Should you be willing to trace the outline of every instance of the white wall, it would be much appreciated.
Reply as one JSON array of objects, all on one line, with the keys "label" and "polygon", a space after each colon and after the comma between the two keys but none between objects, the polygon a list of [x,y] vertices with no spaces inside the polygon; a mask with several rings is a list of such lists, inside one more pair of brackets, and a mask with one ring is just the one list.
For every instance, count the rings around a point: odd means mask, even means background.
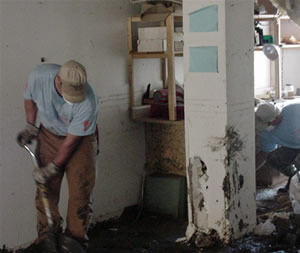
[{"label": "white wall", "polygon": [[293,49],[283,49],[282,52],[282,58],[283,62],[281,72],[282,70],[282,84],[283,88],[284,88],[286,84],[293,84],[295,88],[300,88],[300,83],[299,66],[300,48],[295,48]]},{"label": "white wall", "polygon": [[[128,110],[128,94],[129,88],[127,80],[127,17],[138,12],[135,6],[131,5],[128,0],[30,0],[0,0],[0,7],[0,168],[0,246],[4,244],[11,247],[32,241],[36,236],[35,229],[34,186],[31,176],[31,160],[27,153],[15,143],[15,137],[18,131],[24,127],[25,122],[23,106],[23,88],[29,72],[39,63],[41,57],[45,57],[47,62],[62,63],[71,58],[76,59],[86,66],[88,73],[88,77],[101,99],[99,118],[101,155],[98,160],[98,176],[95,194],[95,217],[103,219],[119,215],[123,208],[137,203],[144,161],[144,131],[143,124],[130,121]],[[152,74],[156,68],[149,65],[139,73],[147,83],[158,80],[157,76]],[[65,214],[67,193],[64,187],[62,201],[62,209]],[[143,86],[136,89],[142,91],[147,87]]]},{"label": "white wall", "polygon": [[266,92],[270,91],[271,87],[270,70],[270,61],[267,59],[262,51],[254,51],[254,79],[255,95],[262,95],[266,94]]},{"label": "white wall", "polygon": [[[254,51],[254,77],[255,95],[265,95],[271,88],[270,67],[270,60],[266,58],[262,50],[260,51]],[[259,28],[263,29],[263,35],[272,34],[271,23],[267,21],[266,22],[260,21],[260,25],[258,25]]]},{"label": "white wall", "polygon": [[[295,89],[300,87],[300,78],[299,71],[298,60],[300,56],[300,48],[285,48],[281,50],[281,55],[282,65],[279,70],[282,74],[281,78],[282,86],[283,90],[286,84],[290,84],[294,85]],[[271,85],[270,66],[270,62],[264,55],[262,51],[255,51],[254,56],[254,61],[255,93],[257,95],[263,95],[271,89],[275,89]]]},{"label": "white wall", "polygon": [[[300,48],[298,47],[296,48],[286,47],[281,49],[281,53],[280,58],[282,64],[279,70],[281,74],[281,80],[282,88],[283,90],[286,84],[293,84],[295,88],[300,88],[300,78],[299,73],[298,60],[300,56]],[[270,67],[271,61],[267,59],[264,55],[262,51],[255,51],[254,56],[255,57],[254,62],[255,89],[255,95],[263,95],[271,89],[275,88],[270,86],[272,86],[272,80],[274,77],[270,76]],[[300,31],[299,26],[292,21],[284,18],[280,20],[280,43],[284,37],[294,36],[299,42],[300,38]],[[264,30],[264,34],[274,34],[274,31],[268,29],[271,23],[265,22],[261,22],[262,24],[261,28]]]}]

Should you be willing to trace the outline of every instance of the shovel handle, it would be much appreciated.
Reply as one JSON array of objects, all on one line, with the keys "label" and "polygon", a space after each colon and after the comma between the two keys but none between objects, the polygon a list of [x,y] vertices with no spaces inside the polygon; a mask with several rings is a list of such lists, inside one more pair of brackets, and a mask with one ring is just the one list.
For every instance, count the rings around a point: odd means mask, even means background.
[{"label": "shovel handle", "polygon": [[[53,222],[50,210],[48,198],[46,188],[45,186],[41,184],[37,184],[37,186],[39,189],[41,194],[42,200],[47,218],[48,224],[51,229],[53,225]],[[33,164],[35,168],[39,168],[39,166],[37,158],[34,152],[30,149],[28,145],[25,144],[24,147],[28,152],[31,155]]]},{"label": "shovel handle", "polygon": [[31,155],[33,164],[35,168],[39,168],[39,166],[38,161],[34,152],[30,149],[28,145],[25,144],[24,147],[29,153]]},{"label": "shovel handle", "polygon": [[52,215],[51,215],[49,203],[47,194],[45,186],[40,184],[41,185],[38,185],[42,198],[42,200],[44,207],[47,218],[48,224],[51,229],[53,225]]}]

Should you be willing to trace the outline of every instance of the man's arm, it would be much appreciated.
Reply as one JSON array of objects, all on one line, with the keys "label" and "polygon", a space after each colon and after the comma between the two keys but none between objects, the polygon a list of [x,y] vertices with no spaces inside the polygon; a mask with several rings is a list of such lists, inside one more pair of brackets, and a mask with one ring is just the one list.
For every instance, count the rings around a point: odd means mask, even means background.
[{"label": "man's arm", "polygon": [[78,145],[82,137],[80,136],[76,136],[69,134],[67,134],[67,135],[61,146],[62,147],[60,147],[55,159],[53,161],[54,164],[59,167],[62,167],[67,163],[71,156],[74,151]]},{"label": "man's arm", "polygon": [[33,125],[35,125],[37,114],[38,109],[37,108],[36,103],[32,100],[24,100],[24,105],[26,116],[26,118],[27,122]]},{"label": "man's arm", "polygon": [[25,98],[24,102],[24,106],[26,115],[26,119],[27,123],[25,129],[18,133],[17,137],[16,139],[18,144],[22,147],[26,144],[31,144],[31,141],[35,138],[37,137],[39,129],[35,126],[35,123],[38,110],[36,105],[34,101],[32,100],[26,100]]},{"label": "man's arm", "polygon": [[266,160],[269,153],[267,152],[266,152],[261,151],[257,153],[256,156],[256,171],[257,171],[265,165]]}]

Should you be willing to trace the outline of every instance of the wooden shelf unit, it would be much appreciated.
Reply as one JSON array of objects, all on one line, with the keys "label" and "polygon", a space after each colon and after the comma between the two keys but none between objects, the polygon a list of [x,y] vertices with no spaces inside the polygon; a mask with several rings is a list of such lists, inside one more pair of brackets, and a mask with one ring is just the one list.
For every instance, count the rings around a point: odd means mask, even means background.
[{"label": "wooden shelf unit", "polygon": [[[274,44],[278,45],[279,43],[279,31],[278,20],[279,16],[275,14],[262,14],[260,15],[254,15],[254,21],[264,22],[268,22],[268,25],[270,29],[270,35],[272,35],[274,39]],[[281,74],[280,70],[281,64],[281,60],[279,56],[279,59],[273,62],[271,62],[270,67],[270,76],[272,77],[270,86],[275,88],[275,98],[278,99],[281,97]],[[253,51],[263,51],[263,46],[255,46]]]},{"label": "wooden shelf unit", "polygon": [[[271,80],[273,80],[272,86],[275,88],[275,99],[282,99],[283,85],[283,60],[282,56],[283,50],[296,50],[300,49],[300,44],[288,44],[282,43],[283,37],[295,36],[299,41],[300,37],[300,29],[288,16],[272,15],[268,15],[262,14],[264,15],[254,15],[254,21],[268,22],[268,25],[274,38],[274,44],[279,46],[280,53],[279,54],[279,58],[275,61],[270,64],[271,68],[270,69]],[[262,46],[254,47],[254,51],[262,51],[263,47]]]},{"label": "wooden shelf unit", "polygon": [[[166,19],[162,20],[157,19],[157,20],[146,19],[139,17],[128,17],[127,25],[128,27],[128,80],[130,87],[130,104],[131,118],[133,118],[132,109],[136,106],[134,96],[135,92],[134,77],[134,69],[133,65],[134,59],[144,59],[157,58],[161,59],[161,71],[163,82],[164,88],[168,88],[168,99],[169,121],[176,121],[177,117],[176,112],[176,96],[175,73],[174,69],[175,67],[175,56],[183,56],[183,52],[174,52],[174,26],[175,22],[182,22],[182,16],[177,14],[169,14]],[[159,22],[159,26],[166,26],[167,32],[167,48],[166,52],[155,52],[143,53],[134,51],[133,40],[133,23],[150,23]],[[164,122],[163,120],[151,119],[146,120],[148,121],[159,122]],[[142,119],[145,121],[145,118]]]}]

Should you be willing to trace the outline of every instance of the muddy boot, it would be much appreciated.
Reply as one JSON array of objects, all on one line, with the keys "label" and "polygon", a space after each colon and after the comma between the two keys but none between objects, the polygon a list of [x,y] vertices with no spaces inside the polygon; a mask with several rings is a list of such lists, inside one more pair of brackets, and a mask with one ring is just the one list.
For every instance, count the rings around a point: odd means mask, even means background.
[{"label": "muddy boot", "polygon": [[285,193],[289,191],[289,188],[291,180],[293,176],[290,176],[287,183],[284,187],[278,189],[277,193]]},{"label": "muddy boot", "polygon": [[56,236],[53,232],[49,233],[45,237],[40,243],[41,246],[43,250],[42,251],[42,252],[53,253],[59,253],[57,245],[57,241]]},{"label": "muddy boot", "polygon": [[70,237],[67,236],[63,234],[62,233],[59,237],[59,252],[62,253],[71,253],[69,252],[76,253],[85,253],[85,252],[79,243],[75,240]]},{"label": "muddy boot", "polygon": [[280,171],[284,174],[289,177],[287,184],[282,188],[280,188],[278,189],[278,193],[285,193],[289,191],[289,188],[292,177],[295,175],[298,170],[295,165],[292,164],[292,165],[285,167],[287,168],[283,171]]}]

